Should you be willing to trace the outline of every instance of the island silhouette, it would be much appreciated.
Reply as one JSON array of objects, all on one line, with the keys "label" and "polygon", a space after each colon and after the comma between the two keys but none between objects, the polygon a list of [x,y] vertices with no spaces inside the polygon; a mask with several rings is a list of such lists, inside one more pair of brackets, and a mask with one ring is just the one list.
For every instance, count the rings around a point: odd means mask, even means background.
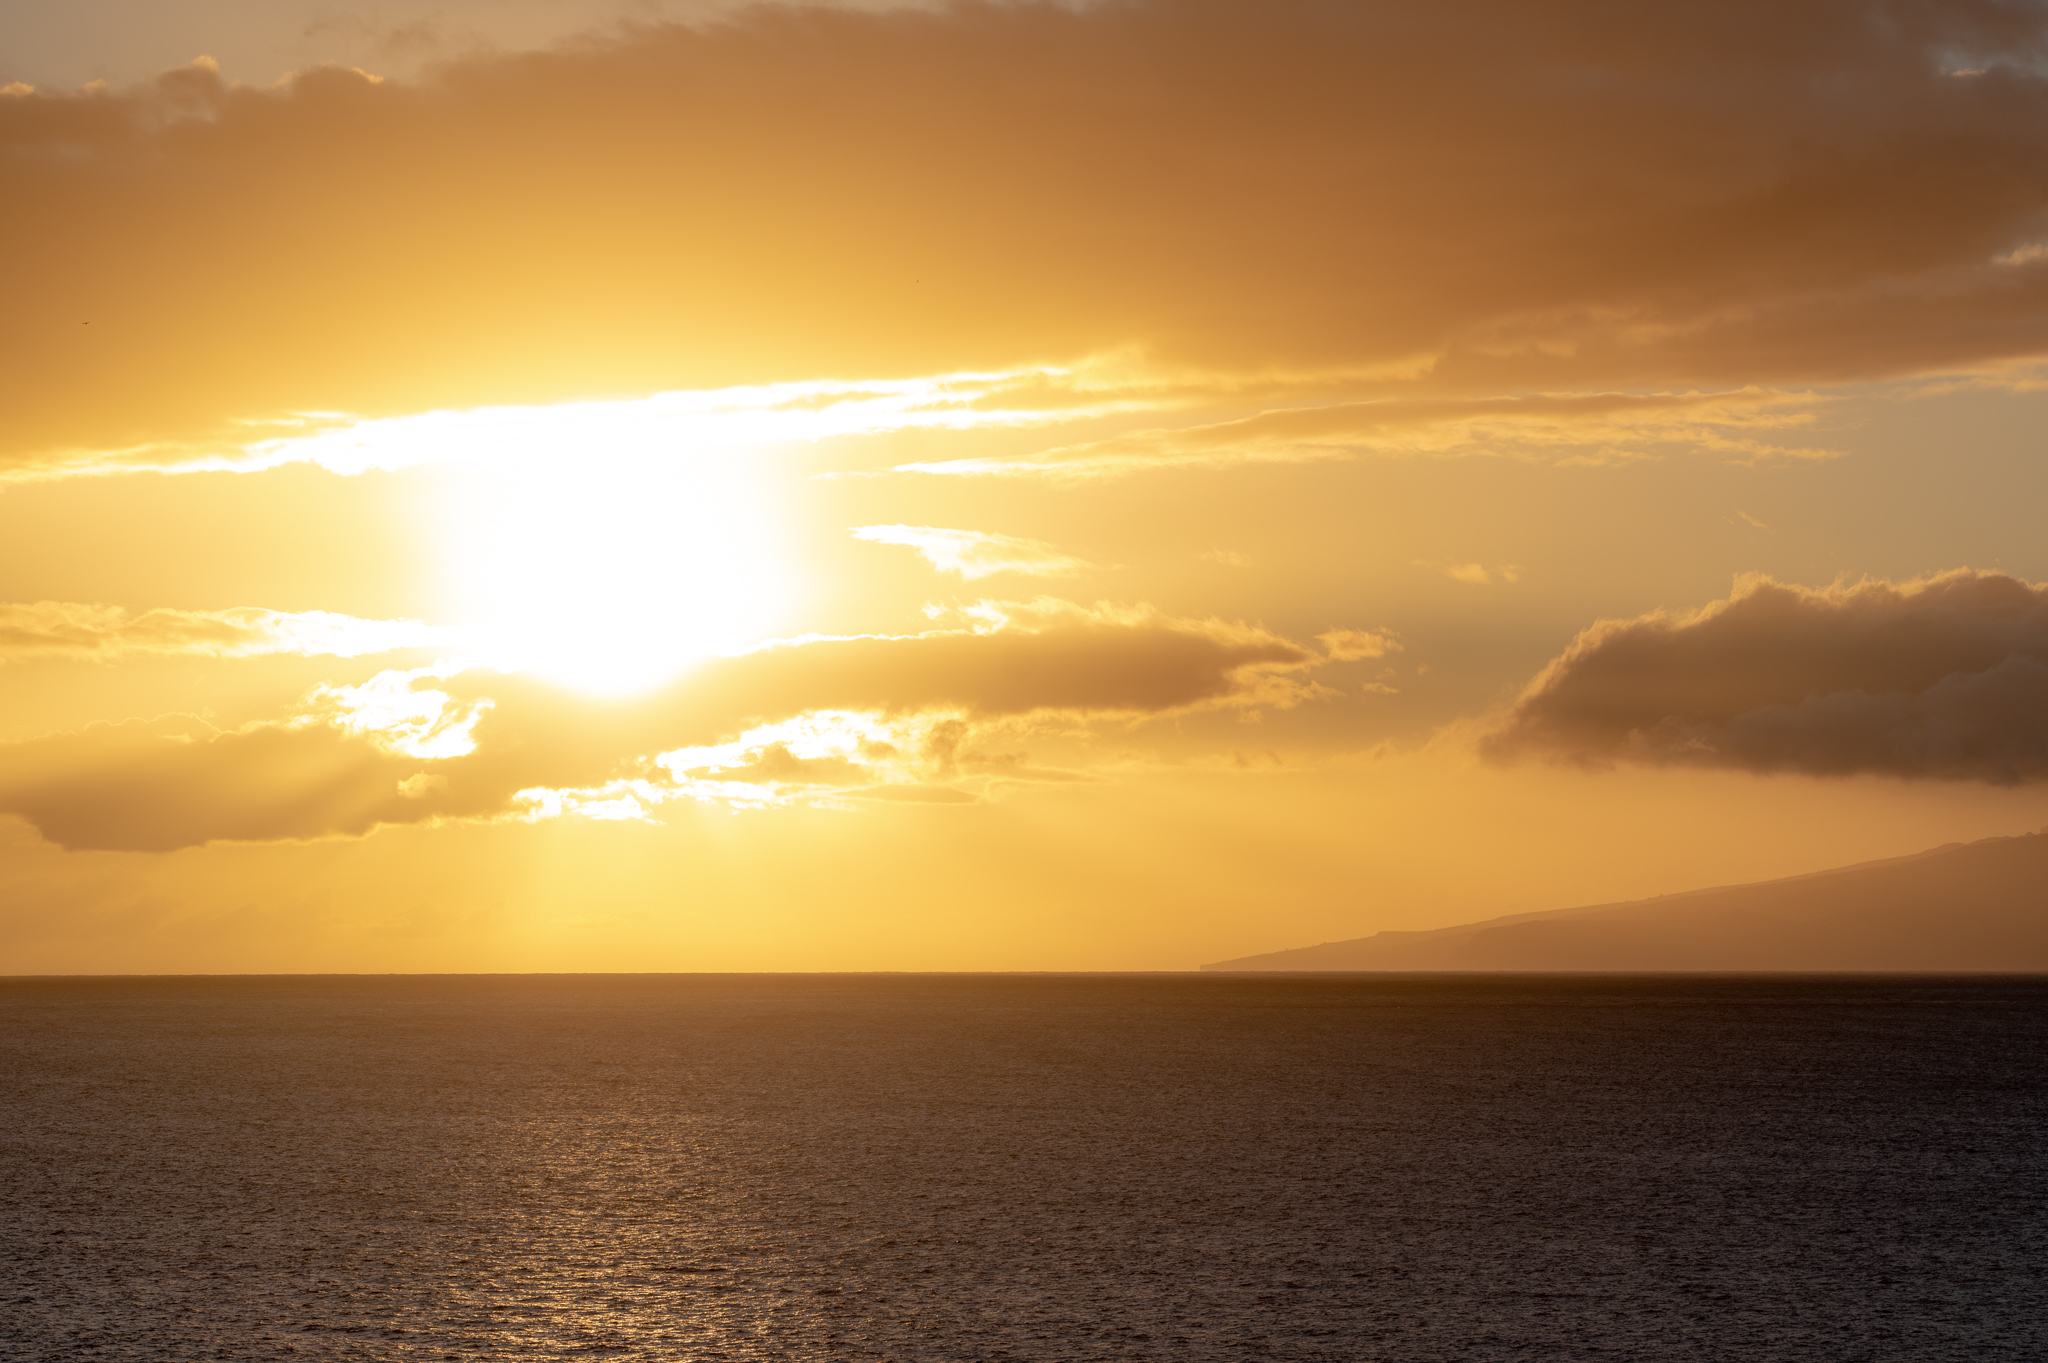
[{"label": "island silhouette", "polygon": [[1703,889],[1639,900],[1513,915],[1433,930],[1397,931],[1205,964],[1204,971],[1501,971],[2048,972],[2048,830],[2033,834],[1948,844],[1910,855],[1757,883]]}]

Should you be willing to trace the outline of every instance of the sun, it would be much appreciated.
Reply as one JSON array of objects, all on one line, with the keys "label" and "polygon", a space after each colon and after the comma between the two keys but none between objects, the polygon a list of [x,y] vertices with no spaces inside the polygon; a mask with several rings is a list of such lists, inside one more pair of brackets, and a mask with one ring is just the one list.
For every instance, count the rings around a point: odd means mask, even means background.
[{"label": "sun", "polygon": [[598,694],[627,694],[659,685],[701,659],[788,633],[800,581],[773,472],[776,451],[829,438],[904,429],[1030,426],[1049,420],[1035,401],[1012,406],[1005,396],[1069,378],[1066,370],[1033,369],[874,381],[809,380],[770,385],[666,392],[638,398],[360,418],[340,413],[299,413],[291,421],[307,429],[250,445],[253,468],[307,461],[341,475],[416,470],[428,485],[424,531],[439,562],[435,618],[465,639],[457,662],[528,670]]},{"label": "sun", "polygon": [[436,520],[445,600],[480,661],[541,675],[592,693],[627,694],[657,686],[707,656],[738,650],[772,635],[788,614],[794,595],[790,554],[760,451],[675,440],[649,444],[598,419],[574,429],[554,428],[545,448],[463,458],[444,465]]}]

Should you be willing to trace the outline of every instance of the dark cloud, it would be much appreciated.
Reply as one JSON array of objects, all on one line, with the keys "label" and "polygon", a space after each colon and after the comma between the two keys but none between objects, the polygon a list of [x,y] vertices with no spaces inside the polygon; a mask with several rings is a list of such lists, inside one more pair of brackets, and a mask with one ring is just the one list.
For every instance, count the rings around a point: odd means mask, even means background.
[{"label": "dark cloud", "polygon": [[272,724],[221,733],[193,721],[95,725],[81,733],[46,738],[0,748],[0,809],[22,816],[52,841],[71,848],[164,851],[220,839],[261,840],[366,832],[378,823],[412,821],[422,817],[428,802],[403,797],[398,785],[428,764],[385,752],[371,742],[325,724]]},{"label": "dark cloud", "polygon": [[2048,590],[2000,574],[1964,570],[1901,585],[1880,581],[1813,590],[1750,577],[1729,598],[1686,616],[1663,613],[1594,625],[1535,680],[1482,749],[1497,761],[1528,755],[1599,765],[1621,760],[1827,775],[1867,773],[2014,783],[2048,779]]},{"label": "dark cloud", "polygon": [[[1042,602],[1011,610],[1003,628],[906,636],[812,640],[711,662],[665,691],[631,701],[594,700],[526,677],[481,671],[393,678],[386,686],[328,691],[302,715],[222,733],[197,723],[108,725],[0,748],[0,811],[23,816],[50,840],[72,848],[164,851],[217,839],[271,839],[361,833],[379,824],[513,813],[522,791],[596,789],[626,778],[666,780],[650,759],[665,751],[732,738],[750,727],[816,711],[855,711],[884,717],[934,713],[984,721],[1057,714],[1085,719],[1145,718],[1233,704],[1289,704],[1315,689],[1290,675],[1322,661],[1308,649],[1254,628]],[[731,780],[840,785],[855,775],[845,765],[802,759],[772,744]],[[956,767],[966,728],[940,724],[923,766],[947,775]],[[410,705],[432,722],[394,719]],[[467,731],[471,751],[447,741]]]},{"label": "dark cloud", "polygon": [[2048,350],[2048,258],[2019,249],[2048,227],[2048,102],[2041,5],[1993,0],[1699,0],[1662,6],[1469,0],[1425,6],[1286,0],[1137,0],[1080,7],[962,4],[934,14],[763,9],[706,29],[657,28],[537,54],[464,59],[413,85],[324,68],[273,90],[235,87],[197,65],[133,92],[0,97],[0,277],[10,320],[0,344],[0,457],[18,461],[220,435],[226,422],[305,410],[378,414],[827,374],[930,373],[1136,347],[1163,361],[1237,373],[1405,365],[1437,390],[1468,392],[1853,378]]}]

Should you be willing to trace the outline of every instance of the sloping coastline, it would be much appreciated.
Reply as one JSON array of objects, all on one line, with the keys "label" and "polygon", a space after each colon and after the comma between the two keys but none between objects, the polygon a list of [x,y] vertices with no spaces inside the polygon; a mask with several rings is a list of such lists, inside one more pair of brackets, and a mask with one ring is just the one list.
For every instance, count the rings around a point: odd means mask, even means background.
[{"label": "sloping coastline", "polygon": [[1751,884],[1716,887],[1646,899],[1508,916],[1434,930],[1398,931],[1204,964],[1204,971],[1847,971],[2048,972],[2048,830],[2034,834],[1947,845],[1910,855]]}]

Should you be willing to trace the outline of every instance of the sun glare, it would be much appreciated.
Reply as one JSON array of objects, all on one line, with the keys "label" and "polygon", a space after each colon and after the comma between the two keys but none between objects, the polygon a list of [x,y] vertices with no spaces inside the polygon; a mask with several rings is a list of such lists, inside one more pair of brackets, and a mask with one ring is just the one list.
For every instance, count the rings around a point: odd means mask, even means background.
[{"label": "sun glare", "polygon": [[210,454],[175,467],[255,469],[304,462],[343,474],[423,469],[435,489],[427,528],[442,558],[439,624],[463,641],[454,654],[461,662],[528,670],[598,694],[626,694],[662,683],[701,659],[786,633],[798,578],[764,469],[777,445],[907,429],[1027,428],[1157,406],[1168,399],[1106,360],[1073,368],[1035,368],[871,381],[808,381],[658,393],[644,398],[438,411],[363,420],[336,413],[301,413],[286,422],[292,433],[249,442],[233,460]]},{"label": "sun glare", "polygon": [[232,460],[210,455],[172,465],[182,469],[263,468],[307,461],[341,474],[405,468],[486,455],[495,461],[558,458],[563,450],[596,446],[611,451],[669,452],[681,446],[735,448],[900,430],[1043,426],[1160,406],[1160,395],[1106,363],[1074,369],[1036,368],[878,381],[812,381],[664,392],[642,398],[428,412],[363,420],[337,413],[302,413],[256,425],[291,427],[290,433],[251,441]]},{"label": "sun glare", "polygon": [[610,442],[601,422],[576,433],[575,448],[503,458],[473,457],[444,466],[438,519],[449,608],[483,662],[537,673],[593,693],[624,694],[658,685],[704,657],[745,647],[775,633],[793,598],[793,576],[758,454],[737,448],[647,450],[631,440]]},{"label": "sun glare", "polygon": [[[442,557],[440,618],[462,639],[461,661],[536,672],[588,691],[622,695],[657,685],[705,657],[746,647],[785,631],[797,579],[764,469],[773,445],[900,429],[1036,426],[1150,403],[1093,370],[1025,369],[884,381],[812,381],[658,394],[638,399],[443,411],[361,420],[337,414],[301,414],[302,431],[249,444],[236,468],[308,462],[342,475],[425,468],[435,487],[428,527]],[[1066,392],[1071,401],[1049,407],[1041,401],[1048,386]]]}]

